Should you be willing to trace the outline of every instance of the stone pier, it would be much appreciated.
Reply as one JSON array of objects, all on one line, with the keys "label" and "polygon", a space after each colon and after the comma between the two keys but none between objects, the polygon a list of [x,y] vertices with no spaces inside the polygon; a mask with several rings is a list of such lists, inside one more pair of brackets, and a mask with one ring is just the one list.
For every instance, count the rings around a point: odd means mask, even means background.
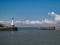
[{"label": "stone pier", "polygon": [[58,26],[54,28],[56,29],[54,30],[60,30],[60,26]]}]

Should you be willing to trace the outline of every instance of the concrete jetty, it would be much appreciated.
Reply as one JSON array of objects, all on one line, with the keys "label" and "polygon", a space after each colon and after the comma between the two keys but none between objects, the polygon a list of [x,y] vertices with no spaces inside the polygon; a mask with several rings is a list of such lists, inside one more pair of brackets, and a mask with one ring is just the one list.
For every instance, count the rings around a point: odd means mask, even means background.
[{"label": "concrete jetty", "polygon": [[56,29],[54,30],[60,30],[60,26],[58,26],[54,28]]},{"label": "concrete jetty", "polygon": [[60,30],[60,26],[53,26],[55,27],[49,26],[51,27],[41,27],[38,29],[43,30]]}]

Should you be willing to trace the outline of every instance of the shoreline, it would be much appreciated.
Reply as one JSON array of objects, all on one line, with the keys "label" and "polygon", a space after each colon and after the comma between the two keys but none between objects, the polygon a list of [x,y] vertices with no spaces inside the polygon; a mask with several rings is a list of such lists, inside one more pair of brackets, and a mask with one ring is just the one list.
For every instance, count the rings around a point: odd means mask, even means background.
[{"label": "shoreline", "polygon": [[18,29],[23,30],[60,30],[60,26],[55,26],[57,27],[52,26],[48,27],[43,26],[39,27],[0,27],[0,31],[17,31]]},{"label": "shoreline", "polygon": [[49,27],[45,26],[47,27],[43,26],[41,27],[19,27],[19,29],[23,30],[23,29],[27,30],[27,29],[31,30],[29,29],[34,29],[37,30],[35,29],[42,30],[60,30],[60,26],[54,26],[56,27],[52,26],[47,26]]}]

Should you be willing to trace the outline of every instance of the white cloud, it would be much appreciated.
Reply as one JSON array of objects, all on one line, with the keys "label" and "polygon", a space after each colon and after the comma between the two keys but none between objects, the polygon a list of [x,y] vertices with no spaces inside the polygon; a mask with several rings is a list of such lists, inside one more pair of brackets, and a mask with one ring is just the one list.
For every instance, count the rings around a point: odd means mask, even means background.
[{"label": "white cloud", "polygon": [[52,11],[52,12],[47,13],[55,18],[52,20],[45,19],[43,20],[34,20],[30,21],[30,20],[21,21],[17,21],[17,23],[28,24],[58,24],[56,23],[60,22],[60,15],[59,15]]},{"label": "white cloud", "polygon": [[41,21],[43,22],[41,23],[51,24],[55,24],[57,23],[51,20],[45,19]]},{"label": "white cloud", "polygon": [[22,23],[22,21],[17,21],[14,23]]},{"label": "white cloud", "polygon": [[54,17],[58,16],[57,15],[56,13],[52,11],[53,12],[48,12],[48,14]]},{"label": "white cloud", "polygon": [[47,13],[55,18],[53,19],[57,22],[60,22],[60,15],[57,14],[53,12],[49,13],[51,12]]},{"label": "white cloud", "polygon": [[10,23],[12,21],[0,21],[0,23]]},{"label": "white cloud", "polygon": [[16,21],[16,23],[25,24],[40,24],[42,23],[38,20],[34,20],[30,21],[31,20],[27,20],[23,21]]},{"label": "white cloud", "polygon": [[34,21],[35,20],[31,21],[31,24],[42,24],[42,22],[38,20]]},{"label": "white cloud", "polygon": [[39,20],[35,20],[29,21],[31,20],[20,21],[16,21],[16,23],[25,24],[46,24],[44,23],[49,24],[55,24],[57,23],[51,20],[46,19],[42,20],[41,21]]},{"label": "white cloud", "polygon": [[[55,22],[47,19],[42,20],[41,21],[39,20],[31,20],[30,22],[30,20],[18,21],[17,21],[13,23],[24,24],[46,24],[44,23],[49,24],[55,24]],[[11,23],[11,21],[0,21],[0,23]]]},{"label": "white cloud", "polygon": [[55,17],[54,20],[58,22],[60,22],[60,15],[59,15]]},{"label": "white cloud", "polygon": [[[60,15],[57,14],[53,12],[51,12],[47,13],[55,18],[52,20],[47,19],[41,20],[23,20],[17,21],[15,22],[14,20],[14,23],[23,24],[34,24],[32,25],[37,24],[58,24],[56,23],[60,22]],[[11,21],[0,21],[0,23],[11,23]]]},{"label": "white cloud", "polygon": [[29,20],[25,20],[24,22],[23,20],[23,24],[30,24],[30,21]]}]

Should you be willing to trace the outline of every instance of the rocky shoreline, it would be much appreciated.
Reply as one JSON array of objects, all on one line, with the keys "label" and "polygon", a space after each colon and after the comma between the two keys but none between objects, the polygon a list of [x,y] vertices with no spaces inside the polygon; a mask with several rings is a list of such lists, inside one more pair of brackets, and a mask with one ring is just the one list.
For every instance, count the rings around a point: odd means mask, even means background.
[{"label": "rocky shoreline", "polygon": [[11,27],[4,25],[6,24],[0,24],[0,31],[17,31],[18,28],[14,26],[9,26]]}]

